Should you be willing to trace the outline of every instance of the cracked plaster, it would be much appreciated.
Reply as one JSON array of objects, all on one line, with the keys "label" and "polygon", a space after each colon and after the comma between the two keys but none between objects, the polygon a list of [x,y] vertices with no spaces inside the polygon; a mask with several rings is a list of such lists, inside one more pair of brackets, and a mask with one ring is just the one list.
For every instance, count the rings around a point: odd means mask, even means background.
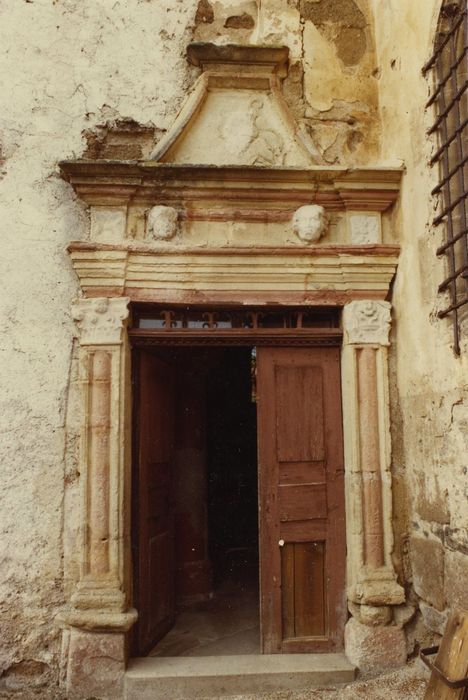
[{"label": "cracked plaster", "polygon": [[[296,117],[304,121],[326,162],[343,164],[406,163],[407,172],[395,224],[404,246],[394,292],[396,350],[392,349],[392,412],[394,428],[394,463],[397,535],[395,557],[404,572],[415,564],[406,533],[428,533],[448,549],[444,561],[451,576],[459,577],[467,562],[463,551],[467,513],[466,429],[468,417],[468,346],[458,361],[451,355],[449,322],[437,320],[437,287],[445,267],[434,255],[443,233],[430,227],[434,206],[429,194],[437,176],[426,168],[432,146],[425,136],[432,117],[423,112],[428,87],[419,70],[429,54],[439,1],[369,0],[370,10],[362,1],[346,3],[359,9],[351,28],[365,34],[365,48],[343,60],[338,24],[330,10],[340,2],[305,3],[269,0],[256,15],[256,2],[207,2],[203,13],[197,0],[119,1],[34,0],[3,4],[0,40],[5,49],[0,67],[0,80],[7,88],[0,97],[0,205],[2,209],[2,267],[0,296],[2,329],[0,379],[2,386],[0,415],[2,476],[0,584],[1,615],[0,690],[44,687],[51,698],[57,692],[60,634],[52,621],[76,579],[75,530],[62,532],[63,511],[76,512],[78,505],[76,362],[69,306],[79,290],[65,250],[68,240],[87,237],[88,212],[58,175],[57,161],[81,156],[95,137],[95,153],[123,157],[120,147],[129,148],[127,139],[115,134],[129,120],[145,127],[126,154],[145,156],[156,139],[168,129],[198,71],[185,61],[186,45],[192,40],[281,43],[290,46],[291,68],[283,90]],[[248,14],[256,26],[225,27],[227,18]],[[460,604],[462,593],[452,585],[444,591],[449,602]],[[425,507],[412,495],[424,493]]]}]

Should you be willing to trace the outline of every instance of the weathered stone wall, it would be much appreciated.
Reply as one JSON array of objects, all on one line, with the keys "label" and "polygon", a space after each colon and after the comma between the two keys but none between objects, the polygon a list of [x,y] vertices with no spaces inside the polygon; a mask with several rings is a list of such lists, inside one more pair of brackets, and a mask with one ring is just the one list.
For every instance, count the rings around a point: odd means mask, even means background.
[{"label": "weathered stone wall", "polygon": [[436,143],[425,135],[435,118],[432,110],[424,110],[432,83],[422,75],[422,67],[431,56],[441,1],[437,0],[421,3],[373,0],[379,68],[379,93],[382,123],[382,161],[387,162],[404,162],[406,170],[395,223],[402,249],[393,295],[395,324],[393,358],[393,438],[397,541],[396,554],[401,569],[414,586],[426,626],[435,633],[442,630],[448,607],[468,606],[468,483],[467,466],[468,440],[468,329],[465,324],[461,358],[456,358],[452,352],[453,336],[450,321],[437,319],[437,312],[447,302],[436,290],[446,275],[445,260],[436,257],[436,249],[443,241],[443,227],[432,227],[437,202],[429,194],[437,182],[438,170],[427,165]]}]

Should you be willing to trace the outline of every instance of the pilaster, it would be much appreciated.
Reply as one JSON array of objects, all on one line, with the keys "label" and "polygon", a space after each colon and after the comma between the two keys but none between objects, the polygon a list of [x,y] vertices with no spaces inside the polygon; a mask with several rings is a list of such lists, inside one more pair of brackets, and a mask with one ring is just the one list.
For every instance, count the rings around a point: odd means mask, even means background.
[{"label": "pilaster", "polygon": [[[372,640],[367,639],[378,631],[379,645],[382,649],[381,659],[376,661],[374,647],[372,664],[386,668],[393,657],[381,642],[387,634],[394,650],[397,636],[400,641],[393,665],[398,665],[404,655],[404,633],[392,625],[392,607],[405,602],[404,590],[398,583],[392,560],[393,542],[392,511],[391,450],[388,380],[388,352],[391,317],[391,305],[386,301],[365,300],[351,302],[345,306],[343,314],[344,339],[343,343],[342,372],[346,481],[348,556],[348,603],[354,618],[348,623],[346,632],[347,654],[362,669],[367,663],[362,657],[363,649],[372,647]],[[358,639],[360,644],[353,644],[352,640]]]},{"label": "pilaster", "polygon": [[[108,659],[112,659],[114,679],[123,677],[126,654],[125,634],[137,619],[137,612],[129,607],[130,598],[129,525],[128,509],[129,495],[129,441],[125,439],[129,429],[130,409],[130,376],[129,349],[126,331],[129,298],[96,298],[76,300],[72,308],[72,315],[77,324],[80,346],[80,375],[83,419],[80,448],[81,519],[79,547],[80,551],[80,577],[67,609],[58,616],[68,638],[66,666],[69,697],[82,697],[81,693],[96,694],[93,689],[100,692],[103,678],[109,676]],[[112,697],[119,697],[121,683],[112,684]],[[92,650],[93,658],[87,658],[87,649]],[[122,673],[115,674],[116,663]],[[81,644],[85,636],[88,640],[87,645]],[[101,660],[94,653],[100,650]]]}]

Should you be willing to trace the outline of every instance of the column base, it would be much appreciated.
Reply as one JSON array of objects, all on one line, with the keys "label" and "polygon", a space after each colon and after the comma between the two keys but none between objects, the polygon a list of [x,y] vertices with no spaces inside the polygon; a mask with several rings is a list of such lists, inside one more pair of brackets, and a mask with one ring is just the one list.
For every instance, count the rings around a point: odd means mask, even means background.
[{"label": "column base", "polygon": [[59,626],[64,628],[68,627],[80,629],[89,632],[105,632],[103,633],[127,632],[138,619],[138,614],[135,609],[131,609],[125,612],[116,612],[96,610],[81,610],[73,608],[61,612],[55,617],[56,622]]},{"label": "column base", "polygon": [[347,623],[345,629],[345,652],[351,663],[358,667],[361,672],[392,670],[406,664],[407,654],[405,633],[401,628],[394,625],[384,626],[370,626],[359,623],[356,619],[352,618]]},{"label": "column base", "polygon": [[352,586],[348,592],[348,599],[357,604],[374,606],[399,605],[405,603],[405,592],[402,586],[398,585],[396,574],[386,566],[379,569],[372,569],[365,567],[362,577]]},{"label": "column base", "polygon": [[74,628],[63,630],[68,639],[64,646],[66,657],[64,661],[66,696],[68,700],[82,700],[90,698],[99,698],[99,700],[122,700],[124,690],[124,676],[127,659],[127,646],[125,633],[99,633],[83,631]]}]

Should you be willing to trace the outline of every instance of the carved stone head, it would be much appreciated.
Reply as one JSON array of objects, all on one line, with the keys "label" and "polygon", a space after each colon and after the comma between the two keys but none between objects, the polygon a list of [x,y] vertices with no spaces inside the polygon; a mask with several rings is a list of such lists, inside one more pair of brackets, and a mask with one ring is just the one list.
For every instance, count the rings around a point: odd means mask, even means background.
[{"label": "carved stone head", "polygon": [[299,238],[307,243],[317,242],[326,231],[328,227],[328,217],[324,208],[319,205],[305,205],[298,208],[294,214],[292,220],[293,231]]},{"label": "carved stone head", "polygon": [[173,238],[178,232],[178,213],[176,209],[172,207],[163,205],[156,205],[149,210],[147,218],[147,230],[146,232],[147,238],[155,240],[168,240]]}]

